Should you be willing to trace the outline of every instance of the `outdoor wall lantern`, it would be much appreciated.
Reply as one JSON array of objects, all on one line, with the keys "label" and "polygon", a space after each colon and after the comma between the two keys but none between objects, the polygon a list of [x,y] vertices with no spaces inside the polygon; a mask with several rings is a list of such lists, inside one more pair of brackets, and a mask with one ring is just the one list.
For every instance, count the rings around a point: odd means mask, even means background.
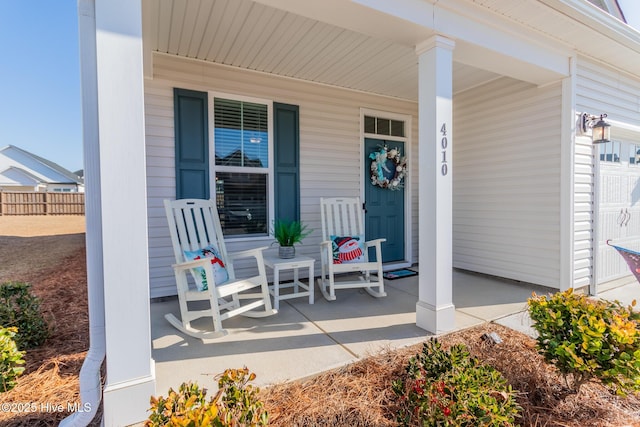
[{"label": "outdoor wall lantern", "polygon": [[584,135],[590,127],[592,130],[592,143],[597,144],[610,142],[610,133],[611,125],[604,120],[607,116],[607,114],[601,114],[599,117],[585,113],[581,114],[581,130]]}]

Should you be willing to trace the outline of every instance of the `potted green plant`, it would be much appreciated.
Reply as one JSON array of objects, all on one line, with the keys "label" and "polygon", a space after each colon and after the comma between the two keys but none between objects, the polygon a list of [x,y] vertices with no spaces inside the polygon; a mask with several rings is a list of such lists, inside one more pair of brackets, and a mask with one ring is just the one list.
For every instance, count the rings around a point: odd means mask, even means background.
[{"label": "potted green plant", "polygon": [[279,257],[286,259],[295,257],[295,250],[294,243],[300,243],[307,236],[311,233],[312,230],[307,230],[307,226],[300,221],[283,219],[279,219],[274,222],[273,233],[274,237],[279,245]]}]

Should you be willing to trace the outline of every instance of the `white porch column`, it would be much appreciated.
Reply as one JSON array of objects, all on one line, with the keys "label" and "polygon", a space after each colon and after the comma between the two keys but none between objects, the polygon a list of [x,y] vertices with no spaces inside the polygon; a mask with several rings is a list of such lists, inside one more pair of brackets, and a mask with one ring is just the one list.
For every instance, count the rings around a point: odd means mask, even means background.
[{"label": "white porch column", "polygon": [[102,252],[103,256],[106,359],[106,382],[103,395],[104,411],[105,426],[121,426],[143,421],[147,416],[150,395],[155,394],[154,362],[151,356],[147,222],[142,33],[141,0],[95,0],[95,6],[99,164],[100,192],[86,195],[101,199]]},{"label": "white porch column", "polygon": [[437,35],[416,46],[416,52],[419,57],[419,255],[419,300],[416,306],[416,325],[435,334],[452,330],[455,325],[455,308],[452,301],[452,137],[452,55],[455,44],[453,40]]}]

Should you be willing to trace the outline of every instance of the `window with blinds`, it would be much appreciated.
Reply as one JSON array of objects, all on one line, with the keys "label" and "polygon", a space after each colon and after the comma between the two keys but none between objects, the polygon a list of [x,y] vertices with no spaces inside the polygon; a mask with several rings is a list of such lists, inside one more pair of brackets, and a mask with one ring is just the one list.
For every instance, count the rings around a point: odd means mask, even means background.
[{"label": "window with blinds", "polygon": [[215,165],[268,168],[268,114],[267,105],[219,98],[214,98],[215,140]]},{"label": "window with blinds", "polygon": [[268,105],[215,97],[214,102],[214,139],[215,165],[215,188],[217,205],[224,234],[230,236],[253,235],[268,235],[269,167],[268,161],[269,153],[269,128]]}]

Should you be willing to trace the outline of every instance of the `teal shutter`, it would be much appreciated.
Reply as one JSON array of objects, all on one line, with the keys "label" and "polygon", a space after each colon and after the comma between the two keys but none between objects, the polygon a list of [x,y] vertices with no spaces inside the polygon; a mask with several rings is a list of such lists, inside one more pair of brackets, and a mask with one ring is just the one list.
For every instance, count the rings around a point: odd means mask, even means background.
[{"label": "teal shutter", "polygon": [[274,103],[274,180],[275,186],[274,190],[275,202],[275,219],[300,220],[300,214],[299,154],[299,106],[293,105]]},{"label": "teal shutter", "polygon": [[175,150],[176,184],[176,199],[188,198],[209,199],[210,192],[208,132],[208,107],[207,93],[175,88],[174,93]]}]

